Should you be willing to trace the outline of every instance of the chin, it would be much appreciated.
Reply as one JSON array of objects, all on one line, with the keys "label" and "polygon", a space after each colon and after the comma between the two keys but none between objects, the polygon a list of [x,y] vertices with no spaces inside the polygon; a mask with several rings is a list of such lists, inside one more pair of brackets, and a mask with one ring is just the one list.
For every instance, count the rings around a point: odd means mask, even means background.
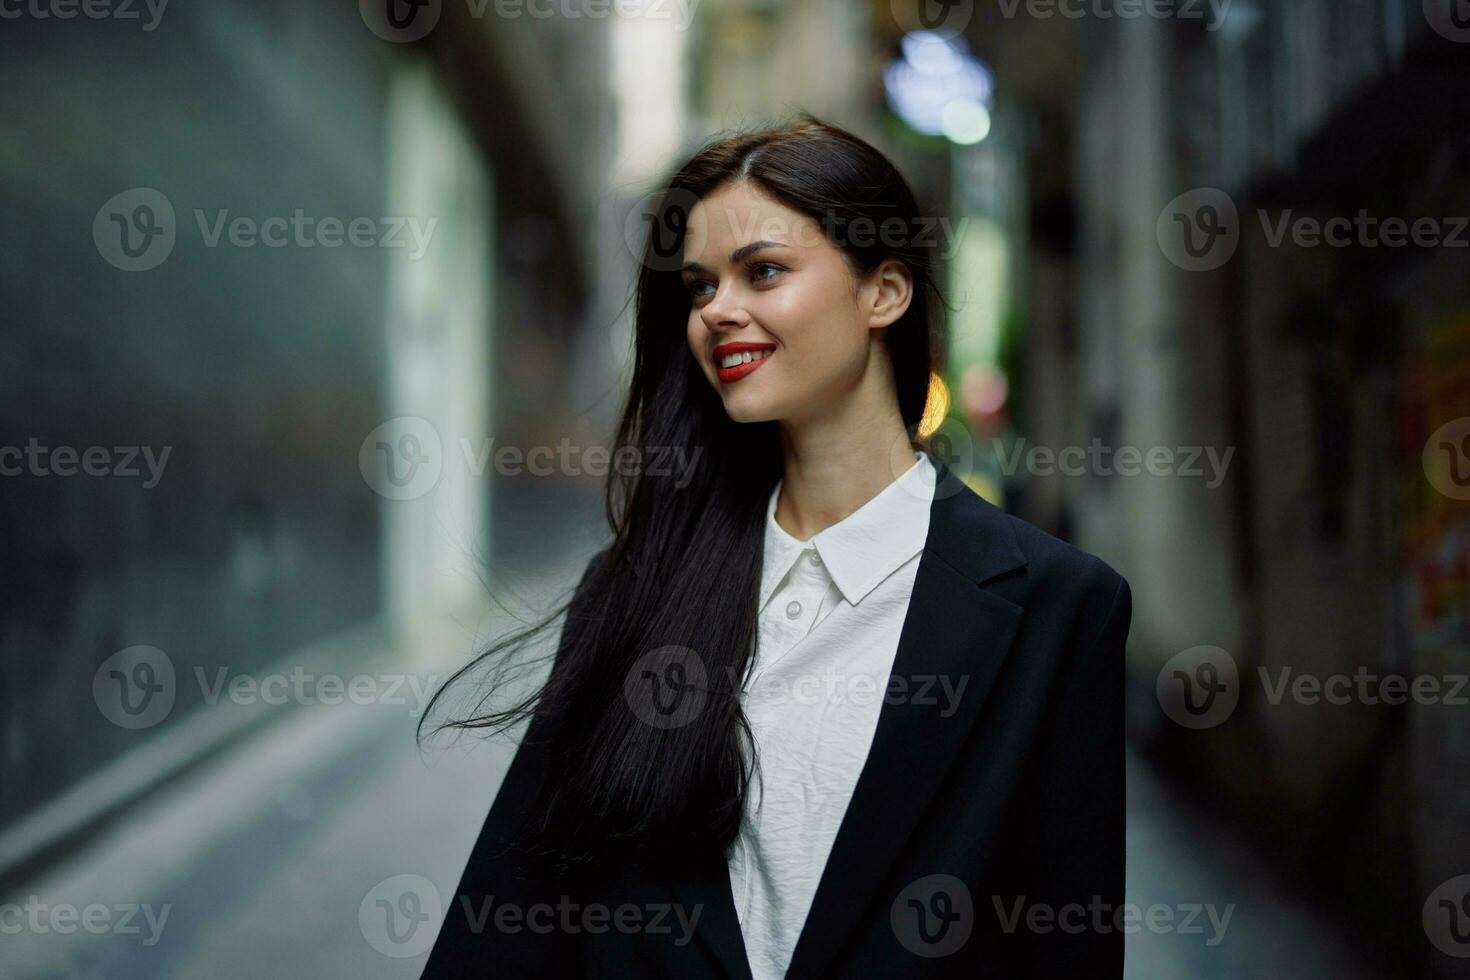
[{"label": "chin", "polygon": [[776,416],[772,413],[765,411],[761,411],[741,406],[727,404],[726,411],[731,420],[743,424],[755,423],[773,420]]},{"label": "chin", "polygon": [[753,423],[771,421],[779,417],[775,407],[770,401],[752,393],[735,393],[724,398],[724,407],[731,420],[740,423]]}]

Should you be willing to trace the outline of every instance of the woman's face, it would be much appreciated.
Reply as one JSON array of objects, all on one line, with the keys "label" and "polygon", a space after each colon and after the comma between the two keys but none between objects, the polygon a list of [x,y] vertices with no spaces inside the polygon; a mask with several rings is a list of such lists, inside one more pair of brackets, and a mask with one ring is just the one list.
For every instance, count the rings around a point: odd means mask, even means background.
[{"label": "woman's face", "polygon": [[747,181],[724,185],[698,202],[689,215],[682,277],[692,299],[686,336],[694,356],[735,422],[802,421],[848,402],[853,392],[890,375],[885,353],[873,334],[898,318],[907,307],[910,289],[907,268],[892,259],[861,280],[853,276],[841,251],[827,238],[818,222],[772,199]]}]

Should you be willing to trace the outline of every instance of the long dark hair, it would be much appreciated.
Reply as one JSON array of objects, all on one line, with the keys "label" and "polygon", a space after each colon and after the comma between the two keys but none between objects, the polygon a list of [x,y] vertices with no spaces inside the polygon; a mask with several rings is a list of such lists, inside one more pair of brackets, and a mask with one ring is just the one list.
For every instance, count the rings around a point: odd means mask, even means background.
[{"label": "long dark hair", "polygon": [[[634,367],[613,450],[644,462],[676,448],[695,461],[692,470],[648,466],[610,468],[605,509],[614,540],[588,567],[572,601],[551,672],[543,687],[506,710],[488,711],[484,692],[469,715],[435,727],[502,730],[530,714],[533,733],[548,732],[548,775],[528,809],[534,843],[564,866],[592,858],[609,845],[635,851],[697,845],[728,846],[737,835],[750,776],[739,739],[751,739],[739,697],[755,645],[766,505],[784,465],[777,422],[733,423],[687,345],[686,327],[691,301],[679,273],[685,223],[691,205],[727,183],[747,180],[781,203],[817,221],[857,275],[868,273],[890,256],[902,261],[914,279],[913,297],[905,314],[885,331],[902,419],[916,447],[936,354],[930,295],[942,306],[915,196],[894,166],[874,147],[841,129],[805,115],[792,125],[719,136],[675,172],[657,201],[637,278]],[[498,653],[547,627],[567,606],[539,625],[496,642],[437,690],[430,711],[446,689]],[[897,218],[906,233],[875,235]],[[674,709],[664,700],[671,689],[681,699]]]}]

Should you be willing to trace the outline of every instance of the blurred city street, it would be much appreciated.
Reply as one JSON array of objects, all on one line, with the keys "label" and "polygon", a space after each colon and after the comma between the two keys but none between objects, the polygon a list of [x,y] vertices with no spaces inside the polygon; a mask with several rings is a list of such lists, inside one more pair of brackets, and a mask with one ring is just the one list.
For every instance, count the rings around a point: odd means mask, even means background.
[{"label": "blurred city street", "polygon": [[[662,203],[675,169],[721,134],[815,117],[860,137],[905,177],[918,224],[875,250],[934,272],[929,382],[912,373],[909,433],[989,503],[1102,559],[1130,583],[1133,610],[1126,650],[1129,801],[1129,980],[1283,977],[1451,979],[1470,973],[1470,404],[1470,27],[1465,0],[999,0],[559,0],[555,2],[210,0],[192,4],[0,0],[0,419],[0,839],[0,978],[416,977],[517,739],[414,742],[417,714],[442,680],[489,639],[567,595],[585,560],[609,538],[609,462],[642,353],[697,379],[690,295],[635,302],[684,235]],[[684,542],[672,533],[646,552],[657,565]]]}]

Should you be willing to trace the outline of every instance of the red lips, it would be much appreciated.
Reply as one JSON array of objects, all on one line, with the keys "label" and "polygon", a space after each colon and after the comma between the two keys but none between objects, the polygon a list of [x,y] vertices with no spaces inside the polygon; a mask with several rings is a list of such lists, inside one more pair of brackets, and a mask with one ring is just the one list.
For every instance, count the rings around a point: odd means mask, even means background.
[{"label": "red lips", "polygon": [[765,363],[771,355],[727,368],[718,366],[720,359],[731,354],[742,353],[748,351],[774,351],[775,344],[746,342],[729,342],[717,346],[712,352],[715,362],[719,379],[723,382],[733,382],[747,376]]}]

